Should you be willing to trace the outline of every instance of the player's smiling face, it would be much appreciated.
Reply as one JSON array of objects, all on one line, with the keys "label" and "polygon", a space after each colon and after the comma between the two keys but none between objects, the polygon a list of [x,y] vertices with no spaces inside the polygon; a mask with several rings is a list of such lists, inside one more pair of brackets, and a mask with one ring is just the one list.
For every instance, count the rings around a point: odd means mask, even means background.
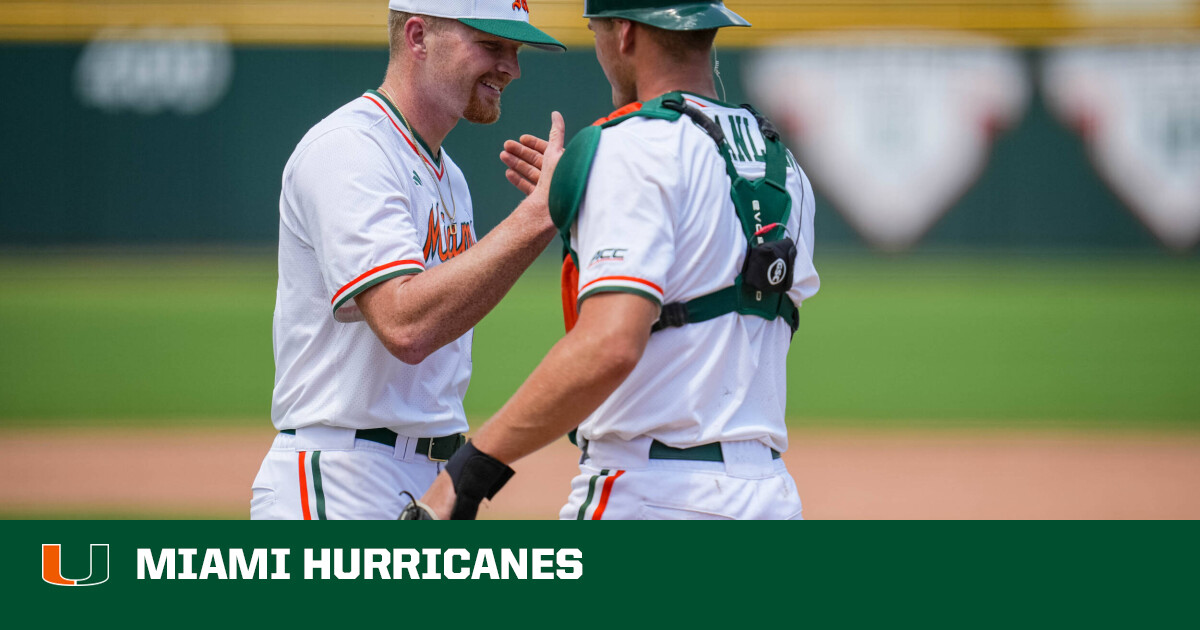
[{"label": "player's smiling face", "polygon": [[511,81],[520,77],[520,69],[517,53],[521,43],[488,34],[454,21],[435,43],[431,41],[431,56],[434,61],[434,74],[441,79],[444,102],[470,122],[484,124],[496,123],[500,115],[501,94]]}]

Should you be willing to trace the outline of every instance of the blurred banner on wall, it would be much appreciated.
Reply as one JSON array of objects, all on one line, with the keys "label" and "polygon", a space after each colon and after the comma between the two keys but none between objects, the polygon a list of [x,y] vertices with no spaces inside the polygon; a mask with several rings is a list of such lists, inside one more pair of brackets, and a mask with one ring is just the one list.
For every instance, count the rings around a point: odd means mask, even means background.
[{"label": "blurred banner on wall", "polygon": [[876,247],[893,250],[910,248],[977,180],[990,156],[994,134],[1017,123],[1028,105],[1029,83],[1020,55],[991,41],[951,40],[933,33],[880,36],[861,32],[803,39],[790,46],[770,48],[749,60],[747,80],[754,99],[774,114],[792,140],[809,175],[864,238]]},{"label": "blurred banner on wall", "polygon": [[[717,53],[728,101],[755,101],[784,127],[819,196],[818,234],[824,244],[898,251],[923,247],[1154,248],[1194,251],[1200,238],[1200,2],[1193,0],[878,0],[852,3],[823,0],[730,0],[727,4],[756,25],[721,33]],[[260,4],[231,1],[14,0],[0,4],[0,68],[23,95],[0,102],[0,128],[7,148],[0,154],[0,244],[40,246],[275,242],[279,178],[287,156],[305,130],[327,113],[378,83],[386,63],[386,1],[279,0]],[[525,132],[543,133],[552,108],[564,112],[571,132],[612,110],[607,87],[594,59],[580,0],[529,1],[531,20],[572,46],[567,54],[524,53],[523,78],[506,91],[504,117],[490,128],[461,124],[446,144],[472,183],[482,230],[494,225],[518,201],[495,157],[503,140]]]},{"label": "blurred banner on wall", "polygon": [[1092,45],[1058,48],[1047,58],[1043,72],[1043,86],[1053,111],[1086,141],[1090,157],[1105,181],[1123,201],[1165,244],[1178,249],[1192,248],[1200,239],[1200,45],[1166,45],[1144,44],[1117,48]]},{"label": "blurred banner on wall", "polygon": [[233,54],[222,30],[210,27],[191,27],[177,28],[146,27],[142,28],[106,28],[97,33],[84,47],[75,66],[74,83],[76,96],[83,105],[111,114],[131,112],[149,116],[168,112],[187,116],[204,113],[216,106],[228,94],[233,68]]}]

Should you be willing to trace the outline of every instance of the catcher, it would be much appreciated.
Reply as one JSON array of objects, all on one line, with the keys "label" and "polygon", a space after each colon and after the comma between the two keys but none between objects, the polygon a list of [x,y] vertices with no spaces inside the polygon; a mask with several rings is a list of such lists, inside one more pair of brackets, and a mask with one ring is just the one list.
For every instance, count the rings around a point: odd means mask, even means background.
[{"label": "catcher", "polygon": [[719,101],[709,63],[717,28],[750,25],[719,2],[682,2],[678,0],[587,0],[585,8],[600,64],[612,87],[614,113],[576,136],[559,159],[556,148],[529,136],[507,146],[506,163],[531,187],[539,181],[541,167],[557,161],[550,193],[551,214],[564,244],[564,310],[569,330],[498,413],[448,463],[422,501],[406,510],[409,518],[474,518],[481,500],[492,498],[514,473],[508,465],[574,429],[583,456],[561,519],[800,519],[802,508],[797,489],[780,456],[788,447],[785,419],[786,357],[802,301],[818,292],[819,280],[812,263],[814,202],[811,186],[771,123],[751,108]]}]

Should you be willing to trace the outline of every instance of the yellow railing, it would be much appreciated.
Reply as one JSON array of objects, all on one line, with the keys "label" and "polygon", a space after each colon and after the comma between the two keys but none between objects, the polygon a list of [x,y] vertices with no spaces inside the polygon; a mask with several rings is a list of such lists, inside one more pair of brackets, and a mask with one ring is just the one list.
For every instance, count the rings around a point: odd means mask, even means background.
[{"label": "yellow railing", "polygon": [[[1075,36],[1115,38],[1146,37],[1178,38],[1200,30],[1200,1],[1182,0],[727,0],[727,5],[756,25],[749,29],[727,29],[718,41],[724,45],[743,46],[761,45],[815,31],[865,30],[879,32],[919,29],[982,33],[998,36],[1016,44],[1039,45]],[[213,25],[223,28],[233,42],[244,44],[282,45],[309,45],[314,44],[380,46],[385,43],[386,0],[210,0],[203,2],[180,0],[0,0],[0,40],[49,41],[84,41],[104,27],[175,26]],[[573,46],[590,46],[591,36],[581,15],[583,0],[529,0],[533,23]]]}]

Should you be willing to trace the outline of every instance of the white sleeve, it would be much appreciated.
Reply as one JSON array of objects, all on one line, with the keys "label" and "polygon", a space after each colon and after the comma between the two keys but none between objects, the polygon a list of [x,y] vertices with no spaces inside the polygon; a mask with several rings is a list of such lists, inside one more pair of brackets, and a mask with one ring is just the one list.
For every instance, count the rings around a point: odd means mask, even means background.
[{"label": "white sleeve", "polygon": [[575,249],[579,257],[579,302],[599,292],[626,292],[643,296],[661,305],[663,301],[667,274],[675,259],[674,248],[675,234],[673,216],[682,174],[678,158],[619,127],[604,130],[595,157],[575,227]]},{"label": "white sleeve", "polygon": [[[805,173],[799,167],[792,157],[790,164],[796,165],[794,171],[789,170],[788,188],[793,200],[793,211],[789,221],[789,232],[793,222],[798,222],[799,237],[796,241],[798,252],[794,273],[794,283],[788,294],[794,304],[799,305],[818,291],[820,284],[819,276],[814,265],[815,198],[811,185]],[[794,203],[799,199],[799,204]]]},{"label": "white sleeve", "polygon": [[409,180],[398,176],[383,149],[364,132],[349,127],[330,131],[312,142],[294,162],[285,185],[313,246],[336,320],[344,322],[361,320],[361,316],[352,298],[366,289],[391,278],[424,270],[423,253],[406,186]]}]

